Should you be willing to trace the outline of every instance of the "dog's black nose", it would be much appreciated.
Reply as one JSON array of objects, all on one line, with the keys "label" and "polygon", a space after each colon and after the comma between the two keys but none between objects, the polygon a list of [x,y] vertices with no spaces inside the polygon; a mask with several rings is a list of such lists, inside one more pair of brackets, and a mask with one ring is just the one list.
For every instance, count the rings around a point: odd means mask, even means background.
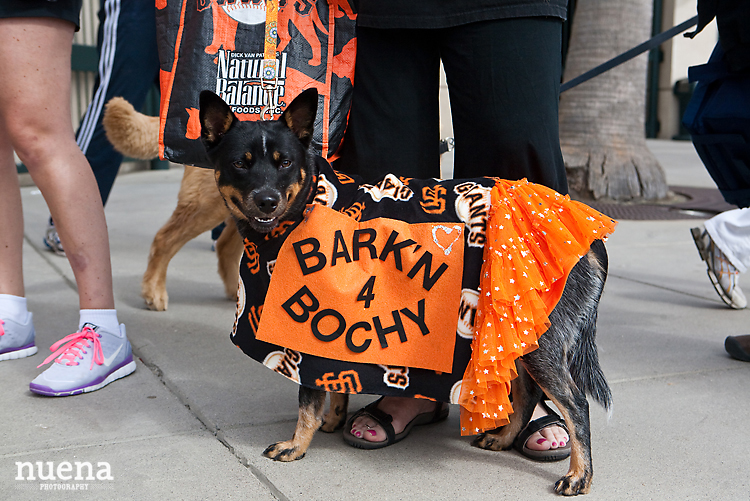
[{"label": "dog's black nose", "polygon": [[270,214],[276,210],[278,206],[279,202],[279,198],[274,195],[266,193],[261,193],[254,196],[254,201],[260,211],[266,214]]}]

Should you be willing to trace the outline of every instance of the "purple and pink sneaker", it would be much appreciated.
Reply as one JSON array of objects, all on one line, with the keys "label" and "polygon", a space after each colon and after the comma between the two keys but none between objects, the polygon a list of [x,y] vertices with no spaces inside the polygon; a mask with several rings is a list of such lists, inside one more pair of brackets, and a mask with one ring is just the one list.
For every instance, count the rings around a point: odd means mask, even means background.
[{"label": "purple and pink sneaker", "polygon": [[39,367],[55,359],[52,365],[30,383],[30,390],[35,393],[47,396],[68,396],[97,390],[118,379],[127,376],[136,370],[136,364],[133,359],[131,346],[127,338],[124,324],[120,324],[119,333],[112,333],[98,326],[86,323],[80,331],[65,337],[56,343],[50,348],[53,352]]},{"label": "purple and pink sneaker", "polygon": [[25,325],[10,319],[4,320],[0,318],[0,361],[23,358],[34,355],[38,350],[35,344],[35,331],[32,319],[32,314],[28,313]]}]

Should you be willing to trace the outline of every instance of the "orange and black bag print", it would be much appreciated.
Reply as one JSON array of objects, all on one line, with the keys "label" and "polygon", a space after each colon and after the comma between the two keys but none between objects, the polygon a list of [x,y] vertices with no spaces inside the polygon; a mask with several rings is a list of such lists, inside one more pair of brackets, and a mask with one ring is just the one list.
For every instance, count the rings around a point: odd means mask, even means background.
[{"label": "orange and black bag print", "polygon": [[[157,32],[161,69],[160,156],[173,162],[209,167],[200,136],[198,101],[201,90],[211,90],[224,99],[240,120],[258,120],[266,107],[265,119],[278,118],[288,103],[304,89],[315,87],[319,94],[318,116],[316,120],[313,149],[325,158],[333,159],[344,135],[349,109],[356,51],[354,0],[156,0]],[[276,56],[278,76],[277,85],[269,94],[261,86],[261,67],[269,44]]]}]

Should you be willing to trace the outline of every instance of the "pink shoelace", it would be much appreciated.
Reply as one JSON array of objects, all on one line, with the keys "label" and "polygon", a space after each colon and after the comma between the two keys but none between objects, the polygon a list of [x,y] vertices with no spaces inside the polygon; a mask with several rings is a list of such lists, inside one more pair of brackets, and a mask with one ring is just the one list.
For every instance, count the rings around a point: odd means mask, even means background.
[{"label": "pink shoelace", "polygon": [[95,332],[92,328],[86,326],[79,332],[68,335],[57,342],[49,348],[53,352],[38,368],[45,365],[59,356],[57,363],[64,363],[69,366],[74,365],[79,365],[77,358],[83,358],[83,354],[87,353],[85,349],[93,346],[94,351],[90,368],[93,368],[94,363],[101,365],[104,361],[102,348],[99,339],[101,336]]},{"label": "pink shoelace", "polygon": [[5,333],[3,326],[5,322],[4,321],[0,319],[0,336],[4,335]]}]

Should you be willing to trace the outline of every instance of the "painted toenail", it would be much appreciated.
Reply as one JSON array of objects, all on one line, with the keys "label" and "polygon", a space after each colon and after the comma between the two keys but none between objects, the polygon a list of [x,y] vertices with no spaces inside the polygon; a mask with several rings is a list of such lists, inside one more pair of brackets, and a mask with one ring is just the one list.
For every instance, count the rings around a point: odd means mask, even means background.
[{"label": "painted toenail", "polygon": [[547,441],[546,440],[545,438],[541,438],[537,440],[538,445],[539,444],[542,444]]},{"label": "painted toenail", "polygon": [[371,430],[367,430],[367,432],[371,434],[373,436],[377,435],[376,434],[376,432],[377,431],[369,429]]},{"label": "painted toenail", "polygon": [[354,434],[356,437],[361,438],[362,435],[361,432],[357,431]]},{"label": "painted toenail", "polygon": [[555,447],[557,447],[558,444],[556,442],[552,442],[552,446]]}]

